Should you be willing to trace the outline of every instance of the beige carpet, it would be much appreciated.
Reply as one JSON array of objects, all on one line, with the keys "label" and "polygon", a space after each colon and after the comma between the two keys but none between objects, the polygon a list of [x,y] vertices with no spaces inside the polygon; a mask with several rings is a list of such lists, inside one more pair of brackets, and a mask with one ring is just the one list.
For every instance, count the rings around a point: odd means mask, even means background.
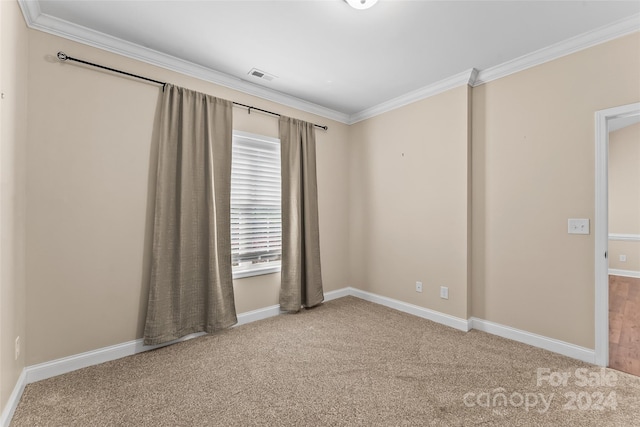
[{"label": "beige carpet", "polygon": [[[640,378],[610,370],[605,370],[545,351],[476,331],[465,333],[352,297],[345,297],[296,315],[283,315],[171,346],[87,368],[26,386],[11,426],[253,426],[332,426],[349,425],[372,426],[461,426],[484,425],[527,426],[640,426]],[[560,385],[554,387],[545,379],[537,385],[537,368],[548,369],[540,374]],[[592,384],[584,384],[583,376],[589,378]],[[566,385],[559,383],[564,374]]]}]

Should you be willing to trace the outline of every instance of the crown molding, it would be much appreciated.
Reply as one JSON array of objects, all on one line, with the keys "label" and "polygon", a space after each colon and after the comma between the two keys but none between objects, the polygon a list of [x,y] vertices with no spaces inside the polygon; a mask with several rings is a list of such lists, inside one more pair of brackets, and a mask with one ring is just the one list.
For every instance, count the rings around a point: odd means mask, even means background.
[{"label": "crown molding", "polygon": [[32,26],[38,17],[42,14],[41,11],[39,1],[27,0],[18,0],[18,3],[21,9],[27,25],[28,27],[33,28]]},{"label": "crown molding", "polygon": [[479,70],[472,68],[470,74],[469,78],[468,85],[473,87],[475,84],[477,80],[479,74]]},{"label": "crown molding", "polygon": [[465,84],[475,87],[524,70],[640,30],[640,14],[636,14],[610,24],[522,56],[493,67],[479,71],[474,68],[350,115],[245,81],[229,75],[81,26],[42,13],[38,1],[30,0],[18,0],[27,24],[31,28],[104,50],[226,87],[251,95],[346,124],[350,125],[438,94]]},{"label": "crown molding", "polygon": [[629,34],[640,30],[640,14],[636,14],[610,24],[562,41],[553,45],[543,48],[507,62],[480,71],[475,82],[472,86],[478,86],[527,69],[562,57]]},{"label": "crown molding", "polygon": [[410,92],[354,114],[350,115],[350,120],[348,124],[353,124],[396,109],[427,98],[463,85],[472,85],[478,73],[477,69],[471,69],[432,84]]},{"label": "crown molding", "polygon": [[18,0],[27,24],[31,28],[140,61],[236,90],[251,95],[346,124],[349,120],[349,115],[270,89],[243,80],[179,58],[114,37],[88,28],[42,13],[38,1]]}]

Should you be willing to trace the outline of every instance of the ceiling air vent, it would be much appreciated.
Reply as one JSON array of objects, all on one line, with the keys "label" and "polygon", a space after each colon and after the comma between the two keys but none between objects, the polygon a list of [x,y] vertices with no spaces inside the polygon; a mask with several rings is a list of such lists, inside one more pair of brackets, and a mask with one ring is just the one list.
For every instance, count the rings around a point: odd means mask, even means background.
[{"label": "ceiling air vent", "polygon": [[268,81],[273,81],[276,77],[276,76],[270,74],[255,68],[254,68],[250,70],[248,74],[254,77]]}]

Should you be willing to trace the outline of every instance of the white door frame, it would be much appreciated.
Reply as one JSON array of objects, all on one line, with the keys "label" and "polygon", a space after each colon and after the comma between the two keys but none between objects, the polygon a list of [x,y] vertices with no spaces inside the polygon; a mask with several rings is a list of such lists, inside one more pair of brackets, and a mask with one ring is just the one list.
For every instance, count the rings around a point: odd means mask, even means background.
[{"label": "white door frame", "polygon": [[598,111],[595,114],[596,147],[595,184],[595,226],[594,230],[595,240],[595,364],[602,366],[608,366],[609,360],[609,321],[608,317],[609,305],[609,287],[607,250],[608,252],[608,170],[609,120],[634,116],[640,114],[640,102]]}]

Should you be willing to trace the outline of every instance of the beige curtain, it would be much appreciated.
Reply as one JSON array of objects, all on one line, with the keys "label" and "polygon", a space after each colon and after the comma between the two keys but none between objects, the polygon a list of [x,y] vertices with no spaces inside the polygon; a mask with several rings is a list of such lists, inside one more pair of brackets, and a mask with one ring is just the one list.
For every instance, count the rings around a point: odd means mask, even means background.
[{"label": "beige curtain", "polygon": [[322,284],[320,257],[316,165],[315,130],[313,124],[282,116],[279,123],[281,145],[282,203],[282,256],[280,306],[283,311],[298,311],[303,307],[312,307],[321,303],[324,299]]},{"label": "beige curtain", "polygon": [[230,187],[232,140],[232,102],[171,85],[167,85],[163,93],[159,124],[159,142],[153,244],[149,296],[144,338],[145,345],[159,344],[196,332],[211,332],[231,326],[237,322],[234,303],[230,242]]}]

